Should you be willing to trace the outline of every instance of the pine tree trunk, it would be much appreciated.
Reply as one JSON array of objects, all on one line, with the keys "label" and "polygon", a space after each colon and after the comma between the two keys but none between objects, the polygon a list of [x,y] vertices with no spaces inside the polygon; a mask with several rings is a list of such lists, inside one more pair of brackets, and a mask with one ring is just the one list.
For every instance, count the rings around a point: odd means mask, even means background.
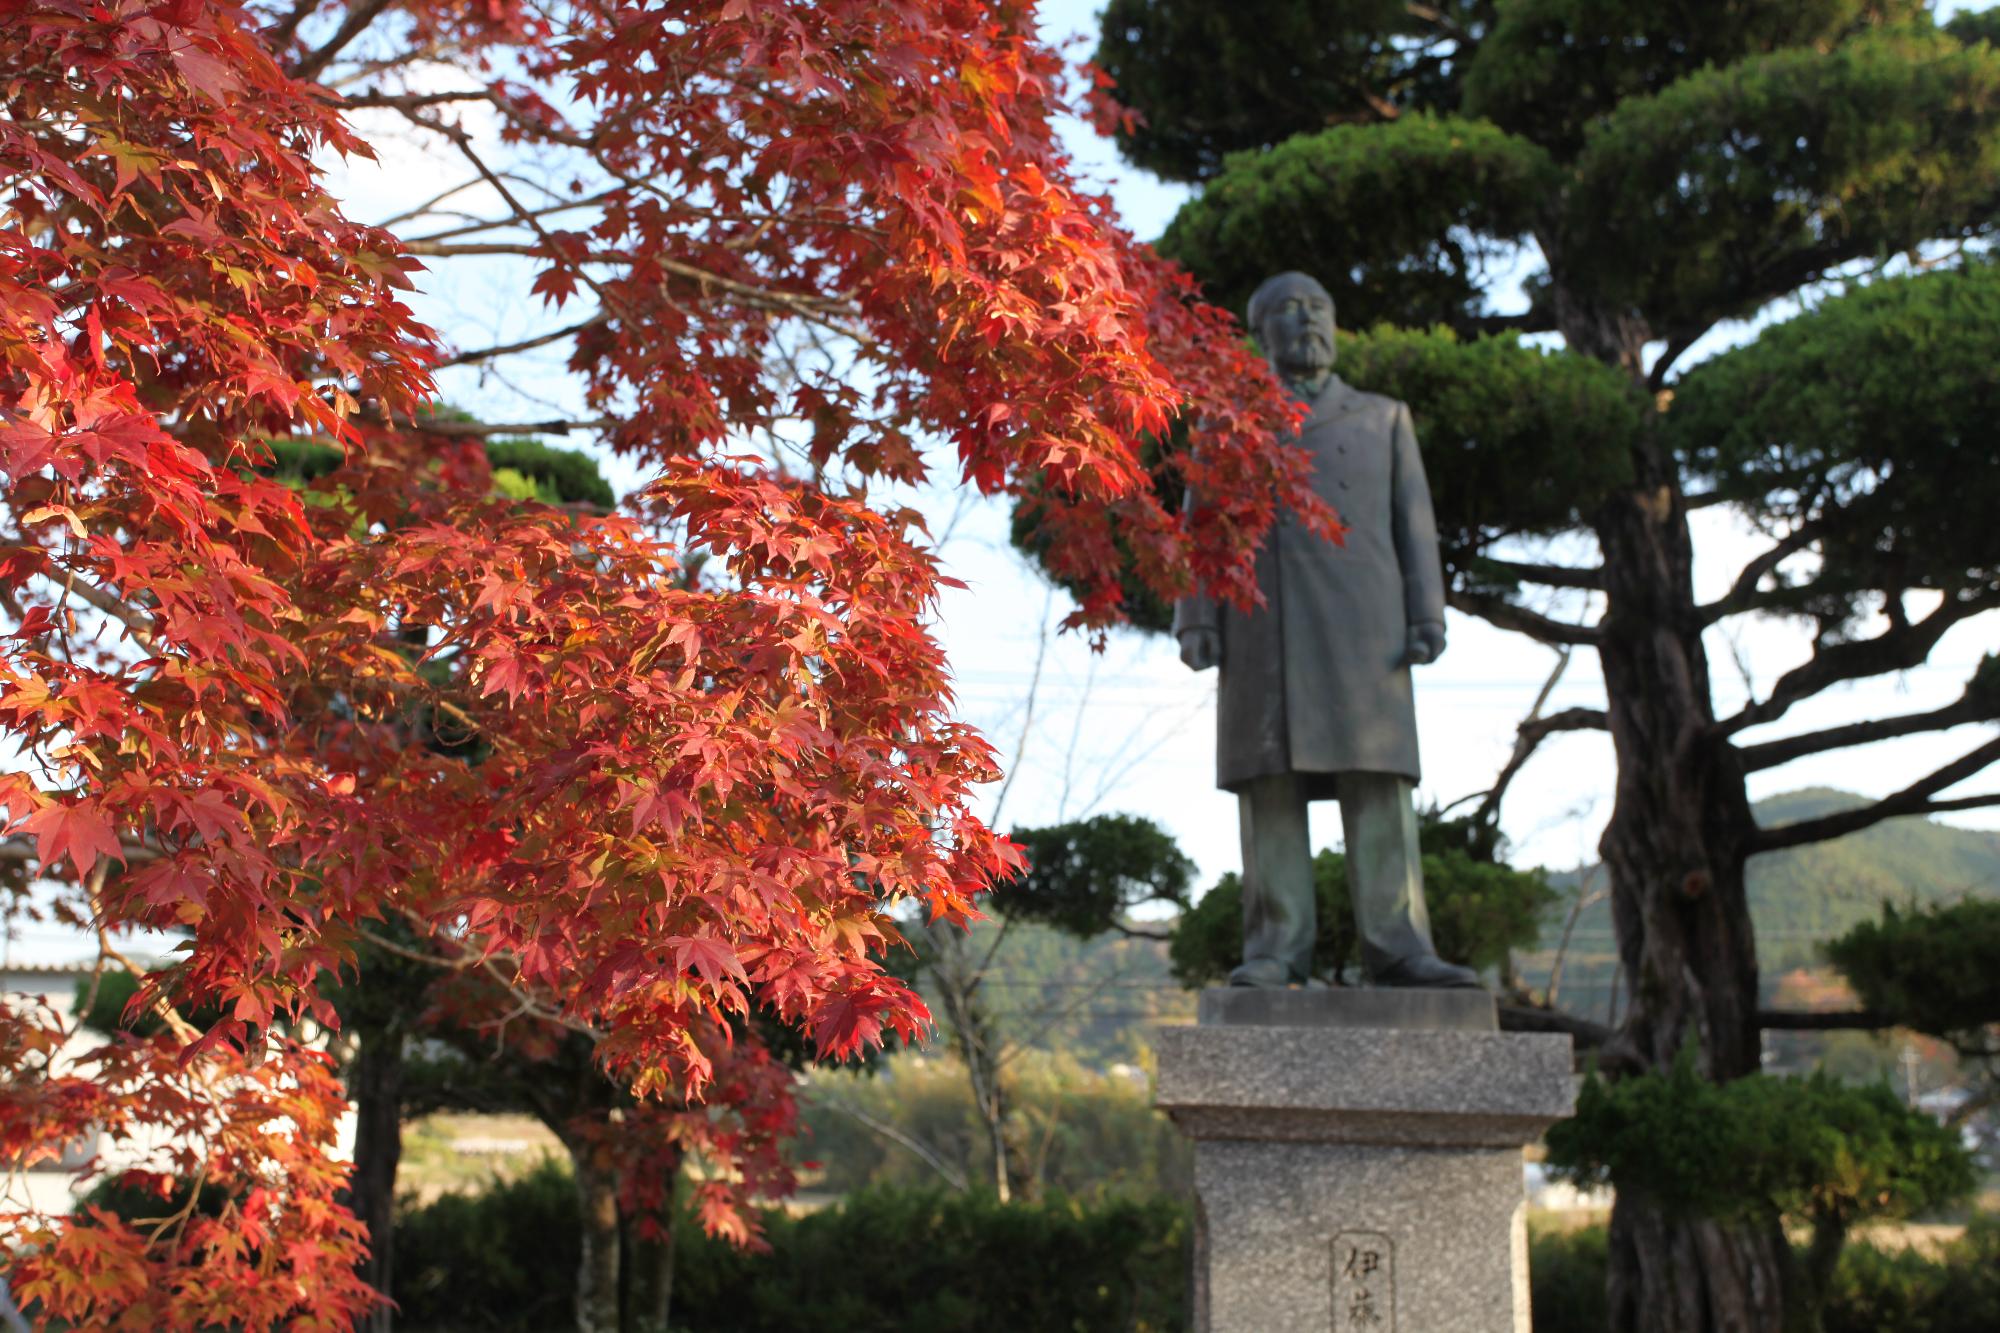
[{"label": "pine tree trunk", "polygon": [[[1638,484],[1597,518],[1608,594],[1601,649],[1618,775],[1615,807],[1601,843],[1629,1002],[1619,1044],[1625,1058],[1643,1067],[1669,1067],[1684,1046],[1693,1045],[1704,1074],[1722,1081],[1756,1072],[1760,1063],[1757,961],[1742,872],[1754,824],[1736,751],[1716,732],[1708,670],[1691,582],[1692,546],[1678,484],[1668,459],[1640,457]],[[1673,1218],[1648,1198],[1624,1192],[1614,1207],[1610,1283],[1613,1327],[1621,1333],[1778,1333],[1784,1326],[1786,1251],[1776,1226],[1740,1226]]]},{"label": "pine tree trunk", "polygon": [[[349,1092],[356,1114],[353,1170],[349,1187],[350,1208],[368,1228],[368,1255],[359,1274],[369,1286],[386,1297],[393,1293],[393,1202],[401,1148],[401,1082],[403,1070],[403,1044],[400,1029],[360,1031],[357,1054],[349,1078]],[[393,1311],[386,1303],[371,1311],[363,1326],[367,1333],[390,1333]]]}]

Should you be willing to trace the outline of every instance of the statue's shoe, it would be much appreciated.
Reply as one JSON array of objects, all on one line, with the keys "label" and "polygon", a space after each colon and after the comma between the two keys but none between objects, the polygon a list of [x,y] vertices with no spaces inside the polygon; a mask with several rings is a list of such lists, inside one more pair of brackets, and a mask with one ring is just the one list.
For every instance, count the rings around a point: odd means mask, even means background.
[{"label": "statue's shoe", "polygon": [[1398,960],[1371,975],[1371,984],[1383,987],[1452,989],[1481,988],[1477,975],[1472,969],[1447,962],[1433,954],[1420,954]]},{"label": "statue's shoe", "polygon": [[1308,984],[1306,979],[1298,976],[1284,963],[1276,959],[1263,958],[1247,960],[1231,972],[1228,984],[1233,987],[1284,988]]}]

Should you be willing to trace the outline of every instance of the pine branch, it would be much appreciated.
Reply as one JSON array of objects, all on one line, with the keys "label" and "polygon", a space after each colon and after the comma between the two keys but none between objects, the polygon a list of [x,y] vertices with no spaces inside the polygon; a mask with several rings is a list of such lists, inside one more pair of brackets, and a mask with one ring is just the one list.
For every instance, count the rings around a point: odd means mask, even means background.
[{"label": "pine branch", "polygon": [[1601,631],[1596,627],[1558,621],[1492,595],[1454,590],[1448,593],[1447,601],[1450,606],[1502,628],[1521,633],[1551,646],[1596,646],[1601,640]]},{"label": "pine branch", "polygon": [[1758,1010],[1756,1020],[1759,1028],[1769,1031],[1880,1031],[1898,1026],[1895,1020],[1886,1015],[1870,1011],[1798,1011],[1774,1010]]},{"label": "pine branch", "polygon": [[2000,605],[2000,592],[1986,590],[1967,597],[1948,598],[1921,620],[1897,625],[1872,638],[1819,645],[1809,660],[1781,677],[1766,700],[1752,703],[1719,725],[1724,735],[1731,735],[1749,727],[1773,721],[1785,714],[1793,705],[1836,684],[1921,666],[1943,635],[1960,622]]},{"label": "pine branch", "polygon": [[1603,586],[1603,572],[1601,568],[1584,568],[1481,557],[1478,566],[1519,581],[1536,583],[1544,586],[1588,590],[1601,590]]},{"label": "pine branch", "polygon": [[1698,608],[1701,623],[1706,625],[1756,607],[1759,584],[1786,559],[1810,546],[1823,531],[1818,523],[1805,523],[1747,564],[1726,594],[1717,601]]},{"label": "pine branch", "polygon": [[1751,842],[1752,854],[1824,841],[1867,828],[1890,818],[2000,805],[2000,793],[1935,801],[1935,794],[1971,777],[2000,760],[2000,737],[1995,737],[1908,787],[1870,805],[1759,831]]},{"label": "pine branch", "polygon": [[1755,772],[1826,751],[2000,718],[2000,701],[1968,695],[1951,704],[1923,713],[1863,721],[1741,748],[1739,752],[1746,771]]}]

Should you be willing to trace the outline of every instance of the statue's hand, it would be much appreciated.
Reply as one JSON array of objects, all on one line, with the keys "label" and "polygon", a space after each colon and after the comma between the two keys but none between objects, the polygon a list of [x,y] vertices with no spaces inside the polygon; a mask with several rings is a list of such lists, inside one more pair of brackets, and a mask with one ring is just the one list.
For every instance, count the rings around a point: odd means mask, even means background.
[{"label": "statue's hand", "polygon": [[1213,627],[1195,627],[1179,632],[1180,656],[1185,665],[1197,672],[1219,666],[1221,655],[1221,639],[1219,630]]},{"label": "statue's hand", "polygon": [[1420,622],[1408,626],[1405,660],[1408,665],[1425,665],[1433,662],[1442,655],[1446,645],[1444,624],[1435,622]]}]

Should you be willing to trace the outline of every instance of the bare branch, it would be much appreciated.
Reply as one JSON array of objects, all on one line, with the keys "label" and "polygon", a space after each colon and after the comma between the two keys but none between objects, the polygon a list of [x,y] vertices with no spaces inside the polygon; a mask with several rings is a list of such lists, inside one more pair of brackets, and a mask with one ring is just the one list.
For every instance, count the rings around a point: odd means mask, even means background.
[{"label": "bare branch", "polygon": [[936,1151],[891,1123],[879,1119],[839,1099],[828,1096],[808,1097],[810,1104],[844,1115],[910,1152],[933,1169],[954,1189],[964,1191],[969,1187],[964,1173],[952,1166]]},{"label": "bare branch", "polygon": [[1487,621],[1497,627],[1521,633],[1551,646],[1596,646],[1601,640],[1601,631],[1596,627],[1561,622],[1519,606],[1496,596],[1453,590],[1448,595],[1448,604],[1454,608]]},{"label": "bare branch", "polygon": [[1751,852],[1765,852],[1827,840],[1864,829],[1889,818],[2000,805],[2000,794],[1935,801],[1935,794],[1979,773],[2000,759],[2000,737],[1995,737],[1902,790],[1869,805],[1759,831],[1753,839]]},{"label": "bare branch", "polygon": [[1576,707],[1543,717],[1541,711],[1568,667],[1574,648],[1558,648],[1558,660],[1519,727],[1513,752],[1475,812],[1474,818],[1482,824],[1491,824],[1497,817],[1499,808],[1508,788],[1545,739],[1554,734],[1565,731],[1609,728],[1605,710]]}]

